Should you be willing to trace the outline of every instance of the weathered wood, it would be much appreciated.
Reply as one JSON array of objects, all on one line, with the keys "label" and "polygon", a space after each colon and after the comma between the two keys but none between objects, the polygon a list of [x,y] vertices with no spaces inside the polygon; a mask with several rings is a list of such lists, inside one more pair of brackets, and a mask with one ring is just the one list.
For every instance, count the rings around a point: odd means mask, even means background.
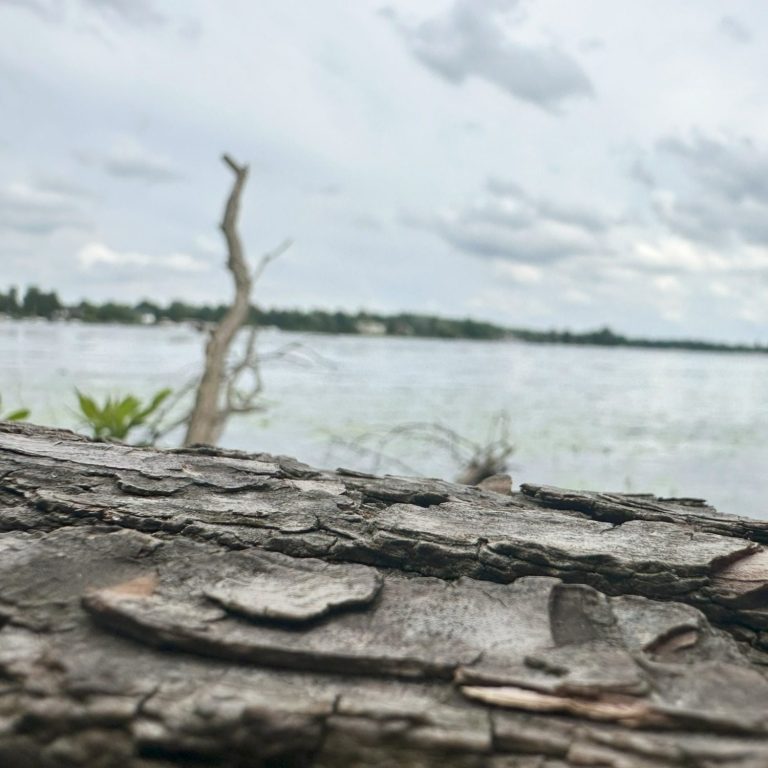
[{"label": "weathered wood", "polygon": [[169,452],[89,441],[67,432],[2,422],[0,429],[0,766],[11,766],[310,766],[465,766],[475,768],[563,768],[569,766],[768,766],[768,563],[766,522],[723,515],[698,501],[567,491],[531,485],[512,495],[444,482],[315,470],[290,458],[203,448]]}]

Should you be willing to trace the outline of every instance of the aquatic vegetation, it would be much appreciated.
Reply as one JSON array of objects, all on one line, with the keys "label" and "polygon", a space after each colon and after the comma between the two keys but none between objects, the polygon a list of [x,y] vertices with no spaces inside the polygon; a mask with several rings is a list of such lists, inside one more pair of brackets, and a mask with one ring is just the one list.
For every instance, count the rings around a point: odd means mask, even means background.
[{"label": "aquatic vegetation", "polygon": [[107,397],[102,404],[98,404],[94,398],[76,390],[80,410],[95,439],[104,439],[125,440],[135,428],[146,425],[152,415],[156,413],[165,400],[170,396],[172,389],[164,388],[155,393],[147,404],[134,395]]},{"label": "aquatic vegetation", "polygon": [[0,395],[0,421],[24,421],[29,417],[30,413],[29,409],[23,408],[17,409],[6,414],[3,413],[2,406],[2,398]]}]

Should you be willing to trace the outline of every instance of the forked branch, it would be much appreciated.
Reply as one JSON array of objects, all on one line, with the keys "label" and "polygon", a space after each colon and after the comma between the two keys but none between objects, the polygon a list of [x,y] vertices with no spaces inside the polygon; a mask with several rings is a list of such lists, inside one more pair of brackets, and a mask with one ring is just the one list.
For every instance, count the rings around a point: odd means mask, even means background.
[{"label": "forked branch", "polygon": [[[251,304],[252,285],[261,275],[268,264],[279,256],[292,244],[287,240],[276,249],[264,255],[252,276],[245,259],[237,225],[242,193],[248,177],[249,166],[239,164],[226,154],[221,158],[234,174],[234,182],[226,203],[221,227],[228,249],[227,268],[232,274],[235,290],[234,300],[219,324],[214,328],[206,345],[204,369],[197,388],[194,404],[188,422],[184,445],[200,443],[215,444],[218,440],[229,415],[253,411],[258,408],[258,397],[261,391],[261,381],[258,368],[258,357],[255,349],[256,327],[251,331],[242,360],[232,366],[228,366],[229,353],[235,337],[247,320]],[[253,380],[251,386],[245,390],[238,388],[238,381],[246,371],[250,371]]]}]

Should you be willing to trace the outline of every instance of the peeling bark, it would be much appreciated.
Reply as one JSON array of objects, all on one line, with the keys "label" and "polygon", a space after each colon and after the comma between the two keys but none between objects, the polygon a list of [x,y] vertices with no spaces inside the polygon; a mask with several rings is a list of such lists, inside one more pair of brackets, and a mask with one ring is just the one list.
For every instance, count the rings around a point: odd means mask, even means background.
[{"label": "peeling bark", "polygon": [[0,766],[124,766],[142,768],[181,766],[456,766],[476,768],[566,768],[572,766],[768,766],[768,563],[766,522],[724,515],[698,501],[570,491],[530,485],[510,494],[444,482],[315,470],[291,458],[205,448],[167,451],[91,442],[70,432],[0,422]]}]

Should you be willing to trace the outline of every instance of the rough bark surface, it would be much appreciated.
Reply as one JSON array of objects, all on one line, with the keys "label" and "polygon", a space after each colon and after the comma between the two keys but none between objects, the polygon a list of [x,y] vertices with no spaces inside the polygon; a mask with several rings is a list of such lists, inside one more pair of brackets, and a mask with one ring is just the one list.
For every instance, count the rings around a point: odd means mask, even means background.
[{"label": "rough bark surface", "polygon": [[768,523],[721,514],[697,500],[568,491],[531,485],[509,495],[444,482],[315,470],[291,458],[200,448],[170,452],[93,442],[64,431],[0,422],[0,766],[169,768],[173,766],[459,766],[463,768],[566,768],[570,766],[752,768],[768,765],[768,552]]}]

